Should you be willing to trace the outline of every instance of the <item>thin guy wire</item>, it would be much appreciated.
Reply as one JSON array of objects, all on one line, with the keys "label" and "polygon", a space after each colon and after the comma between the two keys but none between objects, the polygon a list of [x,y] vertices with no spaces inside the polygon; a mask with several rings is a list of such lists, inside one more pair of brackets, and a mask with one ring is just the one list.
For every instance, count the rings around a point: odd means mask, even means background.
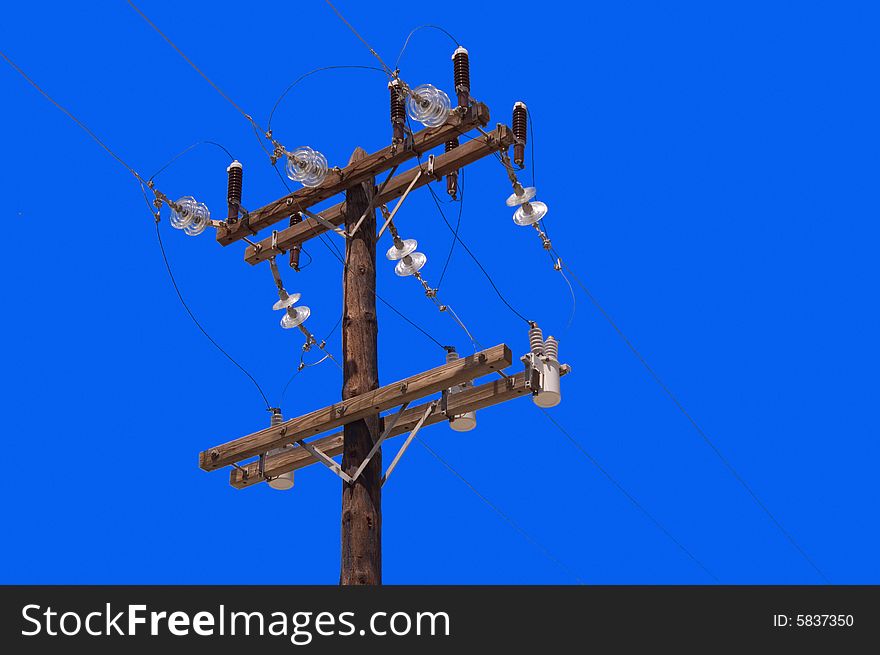
[{"label": "thin guy wire", "polygon": [[663,381],[633,344],[576,274],[567,264],[563,263],[575,282],[580,286],[603,317],[611,326],[658,385],[671,400],[700,436],[734,477],[750,495],[759,508],[763,510],[783,535],[826,583],[830,584],[830,580],[809,556],[764,503],[699,425],[671,390]]},{"label": "thin guy wire", "polygon": [[326,0],[327,3],[339,18],[366,47],[377,60],[379,61],[383,68],[389,76],[393,76],[394,72],[388,67],[379,55],[369,44],[345,18],[337,8],[333,4],[330,0]]},{"label": "thin guy wire", "polygon": [[416,435],[416,440],[439,462],[461,481],[476,495],[531,544],[539,549],[544,555],[561,569],[571,576],[580,584],[586,584],[578,575],[554,555],[551,551],[519,525],[508,515],[481,493],[470,482],[435,451],[420,437]]},{"label": "thin guy wire", "polygon": [[246,375],[256,387],[263,399],[268,410],[271,407],[268,399],[262,388],[254,377],[213,339],[207,331],[198,320],[186,302],[178,286],[170,265],[163,243],[159,226],[159,222],[155,222],[158,242],[165,266],[174,289],[180,301],[187,313],[198,328],[202,333],[223,355]]},{"label": "thin guy wire", "polygon": [[202,77],[225,99],[243,116],[253,125],[255,129],[259,129],[259,127],[252,117],[248,114],[213,82],[163,31],[136,5],[130,0],[125,0],[158,34]]},{"label": "thin guy wire", "polygon": [[553,425],[583,454],[585,458],[597,468],[618,490],[680,549],[716,582],[721,582],[704,564],[667,530],[665,526],[657,519],[608,472],[561,424],[560,425],[546,409],[538,408]]},{"label": "thin guy wire", "polygon": [[395,69],[399,69],[399,65],[403,55],[413,35],[422,29],[431,28],[440,31],[451,39],[457,47],[461,45],[459,42],[450,32],[439,26],[431,24],[424,24],[413,29],[406,38],[404,44],[399,53],[395,63]]},{"label": "thin guy wire", "polygon": [[128,164],[102,141],[97,135],[73,114],[45,91],[1,50],[0,56],[2,56],[13,69],[17,72],[41,94],[55,106],[72,120],[109,154],[130,172],[140,183],[147,184],[147,181],[140,176],[135,169]]}]

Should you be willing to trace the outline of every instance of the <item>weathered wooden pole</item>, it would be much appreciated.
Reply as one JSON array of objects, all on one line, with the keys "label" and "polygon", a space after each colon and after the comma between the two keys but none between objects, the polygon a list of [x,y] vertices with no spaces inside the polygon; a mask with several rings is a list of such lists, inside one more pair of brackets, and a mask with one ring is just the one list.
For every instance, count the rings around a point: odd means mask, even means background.
[{"label": "weathered wooden pole", "polygon": [[[373,209],[351,238],[346,239],[346,263],[343,274],[343,294],[344,312],[342,326],[343,383],[342,400],[378,388],[377,324],[375,291],[376,279],[376,217]],[[343,482],[341,528],[341,585],[381,585],[381,486],[382,464],[380,450],[353,484]],[[352,475],[366,457],[379,435],[379,418],[378,414],[345,425],[342,469]],[[349,234],[368,208],[374,192],[374,178],[345,191],[344,227]],[[350,163],[363,159],[368,154],[358,146],[351,156]]]}]

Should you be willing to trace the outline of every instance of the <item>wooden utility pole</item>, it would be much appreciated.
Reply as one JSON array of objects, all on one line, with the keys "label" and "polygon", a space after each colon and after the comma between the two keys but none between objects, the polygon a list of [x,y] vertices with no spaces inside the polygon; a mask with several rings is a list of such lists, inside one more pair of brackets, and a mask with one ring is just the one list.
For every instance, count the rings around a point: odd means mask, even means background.
[{"label": "wooden utility pole", "polygon": [[[330,168],[321,184],[300,188],[248,213],[241,206],[241,167],[231,166],[229,173],[229,218],[217,227],[217,242],[223,245],[246,241],[245,260],[250,266],[269,260],[274,267],[275,258],[290,253],[292,265],[304,241],[332,232],[345,239],[346,251],[343,278],[344,303],[342,329],[343,383],[341,401],[206,449],[199,454],[199,467],[208,472],[230,467],[230,485],[241,490],[313,464],[325,466],[343,480],[341,524],[341,585],[381,585],[381,488],[421,428],[541,391],[543,377],[531,359],[524,360],[526,371],[510,375],[502,372],[515,361],[510,349],[502,343],[379,387],[378,376],[376,294],[377,207],[393,217],[412,190],[454,175],[465,166],[525,142],[524,119],[519,118],[520,134],[500,122],[488,133],[489,108],[469,97],[465,50],[456,50],[456,84],[460,106],[452,110],[444,123],[412,133],[371,154],[357,147],[344,169]],[[408,434],[383,476],[381,449],[388,438]],[[314,213],[309,208],[344,192],[346,200]],[[290,224],[256,241],[251,239],[263,230],[288,219]],[[458,137],[475,128],[480,134],[456,146]],[[480,377],[500,374],[502,379],[475,384]],[[419,163],[399,173],[398,167],[415,158]],[[402,103],[392,109],[392,119],[403,116]],[[305,328],[307,348],[316,342]],[[558,374],[565,375],[571,368],[561,364]],[[444,145],[447,150],[434,155],[430,151]],[[389,213],[386,203],[399,200]],[[378,189],[375,185],[380,174],[384,178]],[[332,458],[343,456],[341,465]]]},{"label": "wooden utility pole", "polygon": [[[378,388],[377,322],[375,289],[376,281],[376,224],[375,209],[368,211],[373,196],[375,180],[371,179],[346,190],[344,226],[349,235],[365,211],[367,215],[356,232],[346,239],[346,265],[343,271],[343,296],[344,310],[342,326],[343,384],[342,391],[343,401]],[[341,585],[381,585],[381,487],[382,465],[380,449],[353,483],[343,481],[341,527]],[[379,434],[379,415],[375,414],[345,425],[342,470],[352,475],[366,458]],[[348,162],[352,164],[367,157],[367,153],[358,146]]]}]

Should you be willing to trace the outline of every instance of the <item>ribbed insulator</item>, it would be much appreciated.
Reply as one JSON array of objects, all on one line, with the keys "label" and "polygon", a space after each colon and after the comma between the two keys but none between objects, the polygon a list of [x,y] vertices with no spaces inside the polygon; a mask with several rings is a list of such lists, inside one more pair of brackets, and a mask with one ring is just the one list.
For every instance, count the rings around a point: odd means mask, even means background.
[{"label": "ribbed insulator", "polygon": [[457,137],[455,137],[445,142],[445,152],[448,152],[459,146],[459,141]]},{"label": "ribbed insulator", "polygon": [[549,336],[544,344],[544,353],[550,360],[558,361],[558,342],[553,336]]},{"label": "ribbed insulator", "polygon": [[227,170],[228,180],[227,193],[229,213],[229,218],[234,219],[238,218],[238,213],[242,198],[243,176],[243,171],[241,163],[236,160],[231,163]]},{"label": "ribbed insulator", "polygon": [[541,328],[535,325],[529,329],[529,340],[531,352],[534,354],[539,355],[543,354],[544,350],[544,343],[543,334]]},{"label": "ribbed insulator", "polygon": [[521,102],[517,102],[514,106],[513,111],[512,125],[513,133],[517,141],[514,146],[514,162],[517,166],[522,167],[524,163],[525,147],[528,129],[528,119],[527,108],[525,104]]},{"label": "ribbed insulator", "polygon": [[460,45],[455,51],[453,55],[454,81],[455,88],[458,96],[459,106],[467,106],[470,92],[470,82],[469,59],[468,51]]},{"label": "ribbed insulator", "polygon": [[447,351],[446,356],[446,363],[449,363],[455,361],[459,359],[459,354],[455,351]]},{"label": "ribbed insulator", "polygon": [[402,93],[401,93],[397,84],[389,84],[390,98],[390,114],[392,123],[405,121],[406,114],[405,101]]},{"label": "ribbed insulator", "polygon": [[392,136],[393,143],[399,143],[404,141],[405,137],[404,127],[406,119],[406,104],[404,96],[401,91],[399,83],[395,80],[388,84],[390,95],[390,117],[393,129]]},{"label": "ribbed insulator", "polygon": [[273,409],[271,417],[270,425],[275,426],[279,425],[284,422],[283,416],[280,409]]}]

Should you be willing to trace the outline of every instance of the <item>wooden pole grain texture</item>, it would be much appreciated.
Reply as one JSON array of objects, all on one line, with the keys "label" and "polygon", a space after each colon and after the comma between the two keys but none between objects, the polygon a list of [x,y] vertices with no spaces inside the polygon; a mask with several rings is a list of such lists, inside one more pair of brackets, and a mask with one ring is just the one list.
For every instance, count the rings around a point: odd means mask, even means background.
[{"label": "wooden pole grain texture", "polygon": [[[346,240],[346,265],[343,271],[343,297],[342,350],[344,361],[342,399],[345,400],[378,388],[377,320],[375,291],[376,279],[376,217],[374,209],[367,216],[356,233]],[[341,524],[341,558],[340,585],[381,585],[381,489],[382,459],[380,450],[370,461],[359,478],[352,484],[343,482]],[[371,416],[345,425],[342,469],[351,476],[366,458],[379,434],[379,412]],[[344,215],[345,230],[349,233],[368,207],[374,193],[375,177],[347,190]],[[351,156],[350,164],[364,159],[368,154],[358,146]]]}]

